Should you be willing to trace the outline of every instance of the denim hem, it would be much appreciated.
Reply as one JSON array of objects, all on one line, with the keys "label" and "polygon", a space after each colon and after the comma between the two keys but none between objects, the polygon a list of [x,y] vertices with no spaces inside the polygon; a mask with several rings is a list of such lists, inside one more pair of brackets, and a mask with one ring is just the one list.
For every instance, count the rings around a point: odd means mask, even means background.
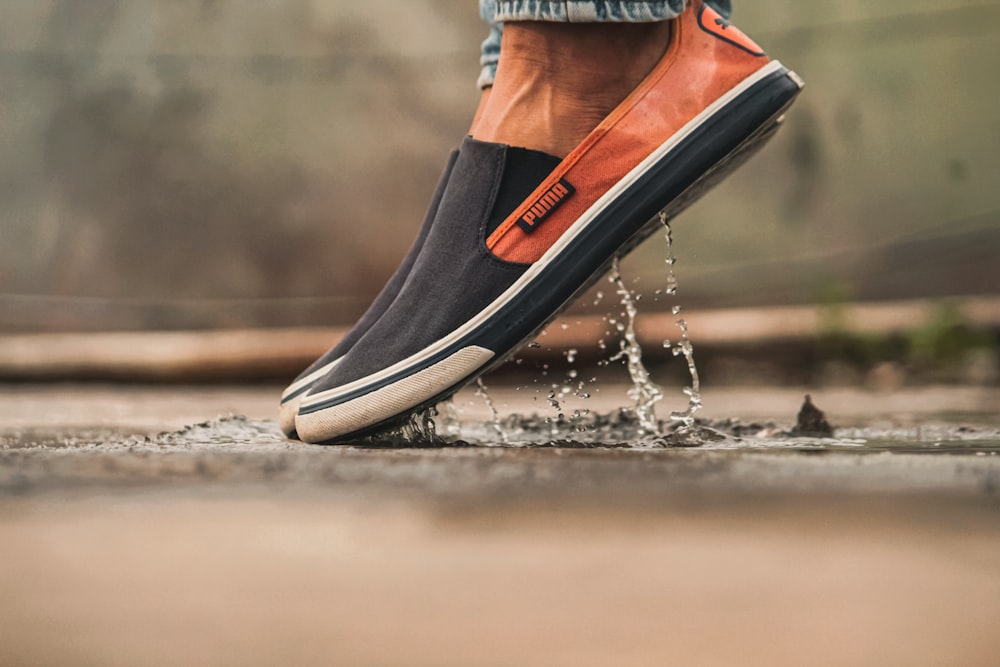
[{"label": "denim hem", "polygon": [[494,21],[543,21],[566,22],[651,22],[668,20],[677,17],[685,8],[685,0],[616,1],[612,0],[499,0],[496,4]]},{"label": "denim hem", "polygon": [[[671,19],[682,13],[686,5],[686,0],[617,1],[613,0],[479,0],[481,17],[490,24],[490,33],[482,45],[481,72],[477,82],[478,88],[483,89],[492,85],[496,75],[501,45],[502,20],[538,20],[568,22],[593,22],[600,21],[623,22],[651,22]],[[706,4],[710,5],[724,17],[729,19],[732,9],[731,0],[708,0]]]},{"label": "denim hem", "polygon": [[502,33],[502,25],[492,20],[493,6],[493,0],[481,0],[481,11],[483,18],[489,22],[490,30],[488,35],[481,45],[481,55],[480,62],[482,69],[477,85],[481,89],[491,86],[495,77],[500,54]]},{"label": "denim hem", "polygon": [[495,62],[490,64],[485,64],[482,69],[477,81],[477,85],[481,90],[489,87],[493,85],[496,76],[497,66]]}]

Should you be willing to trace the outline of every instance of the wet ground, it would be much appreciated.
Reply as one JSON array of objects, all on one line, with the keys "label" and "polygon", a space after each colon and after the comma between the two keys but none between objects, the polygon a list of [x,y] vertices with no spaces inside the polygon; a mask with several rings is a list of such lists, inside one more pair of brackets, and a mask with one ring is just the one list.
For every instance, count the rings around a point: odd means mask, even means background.
[{"label": "wet ground", "polygon": [[[628,403],[624,388],[602,387],[585,401],[561,400],[557,410],[546,393],[495,387],[488,393],[501,418],[497,422],[483,398],[468,391],[458,397],[450,420],[438,418],[438,439],[405,446],[311,447],[283,440],[272,421],[277,388],[19,386],[0,389],[0,664],[370,664],[995,665],[1000,646],[1000,390],[937,386],[881,394],[848,390],[812,391],[813,399],[835,430],[824,438],[792,433],[805,391],[796,389],[708,389],[695,437],[637,438],[635,422],[615,409]],[[683,407],[683,397],[668,394],[660,413]]]}]

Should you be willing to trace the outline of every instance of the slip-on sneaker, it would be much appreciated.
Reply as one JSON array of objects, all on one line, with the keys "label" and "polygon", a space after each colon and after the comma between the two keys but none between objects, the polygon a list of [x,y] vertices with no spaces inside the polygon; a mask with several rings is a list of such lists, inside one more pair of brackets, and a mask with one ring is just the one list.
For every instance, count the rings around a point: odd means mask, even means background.
[{"label": "slip-on sneaker", "polygon": [[372,326],[388,309],[401,289],[415,262],[435,217],[446,185],[449,179],[459,152],[455,150],[450,155],[433,195],[423,223],[413,244],[392,276],[358,321],[339,342],[298,375],[282,392],[279,407],[279,425],[283,433],[290,438],[296,437],[295,419],[301,399],[313,384],[328,374],[341,358]]},{"label": "slip-on sneaker", "polygon": [[[300,404],[296,422],[297,434],[308,443],[337,443],[394,425],[413,411],[438,402],[506,358],[547,324],[573,297],[599,277],[613,257],[624,254],[656,228],[660,210],[672,218],[772,135],[784,112],[801,90],[801,80],[777,61],[771,61],[757,45],[699,0],[694,0],[672,24],[671,42],[663,57],[641,84],[564,159],[466,138],[424,248],[393,305],[325,377],[315,383]],[[520,164],[527,158],[553,168],[532,173]],[[531,188],[508,212],[510,194]]]}]

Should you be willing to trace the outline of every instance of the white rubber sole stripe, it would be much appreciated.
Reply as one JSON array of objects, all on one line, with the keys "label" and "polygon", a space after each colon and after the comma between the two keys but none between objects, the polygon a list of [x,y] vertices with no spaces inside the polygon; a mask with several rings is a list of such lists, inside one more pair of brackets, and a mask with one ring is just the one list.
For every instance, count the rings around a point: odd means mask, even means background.
[{"label": "white rubber sole stripe", "polygon": [[317,442],[331,439],[357,430],[359,426],[378,423],[408,411],[452,386],[456,377],[465,377],[490,361],[494,356],[493,351],[477,346],[470,346],[461,349],[451,355],[392,384],[337,405],[335,409],[319,411],[304,415],[300,413],[296,418],[296,431],[305,442]]},{"label": "white rubber sole stripe", "polygon": [[307,376],[296,381],[287,387],[283,392],[279,403],[278,418],[279,426],[283,434],[289,437],[296,432],[295,421],[302,398],[314,384],[332,370],[341,359],[337,358],[311,373]]},{"label": "white rubber sole stripe", "polygon": [[284,402],[280,403],[279,407],[278,418],[279,427],[284,435],[290,437],[297,432],[296,425],[296,420],[302,394],[300,394]]},{"label": "white rubber sole stripe", "polygon": [[501,295],[479,313],[456,330],[415,354],[381,371],[344,385],[306,396],[300,406],[300,410],[326,403],[397,374],[434,356],[473,332],[485,323],[501,308],[512,300],[551,263],[598,214],[632,185],[647,171],[693,132],[726,106],[760,81],[775,73],[786,71],[780,61],[774,60],[758,70],[707,107],[662,144],[595,202],[559,239],[553,246]]},{"label": "white rubber sole stripe", "polygon": [[285,403],[289,401],[308,390],[311,386],[324,377],[339,363],[340,359],[339,357],[304,377],[294,382],[285,389],[281,396],[281,403]]}]

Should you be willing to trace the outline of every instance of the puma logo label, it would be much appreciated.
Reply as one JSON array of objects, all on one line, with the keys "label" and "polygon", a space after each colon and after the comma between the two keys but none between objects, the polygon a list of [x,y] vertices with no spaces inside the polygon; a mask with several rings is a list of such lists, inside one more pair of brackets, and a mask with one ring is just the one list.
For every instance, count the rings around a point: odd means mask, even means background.
[{"label": "puma logo label", "polygon": [[530,233],[542,222],[562,203],[570,196],[575,193],[575,189],[566,179],[561,179],[551,187],[517,220],[516,224],[526,233]]}]

